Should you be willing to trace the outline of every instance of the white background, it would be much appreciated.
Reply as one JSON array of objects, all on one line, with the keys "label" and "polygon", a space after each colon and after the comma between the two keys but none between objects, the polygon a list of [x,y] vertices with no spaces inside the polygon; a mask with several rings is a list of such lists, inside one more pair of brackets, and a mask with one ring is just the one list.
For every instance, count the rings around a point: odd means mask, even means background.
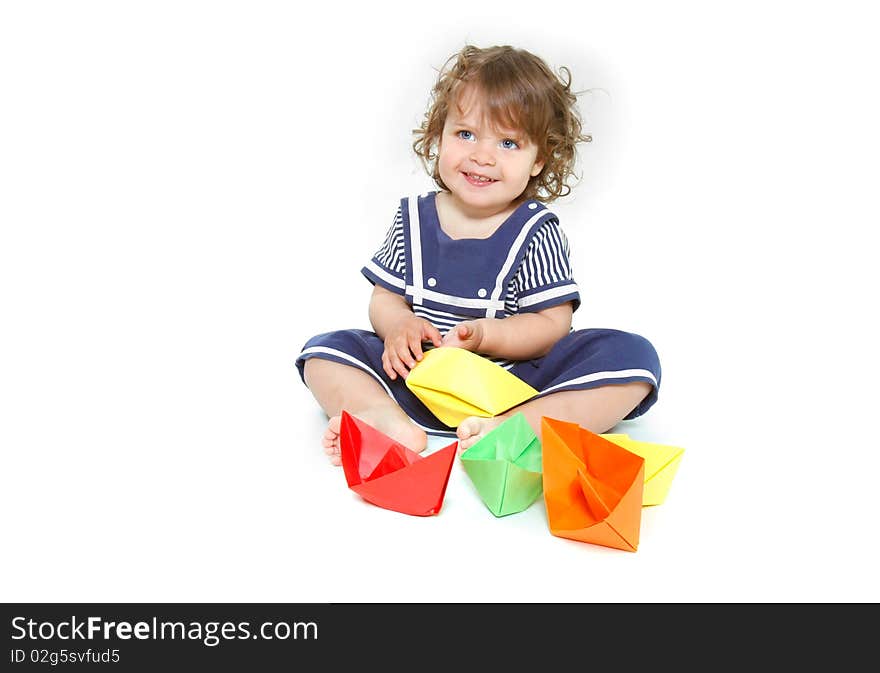
[{"label": "white background", "polygon": [[[3,3],[0,15],[0,435],[2,441],[0,595],[3,601],[255,601],[259,602],[514,601],[878,601],[878,583],[877,243],[880,148],[876,26],[855,2],[615,3],[490,1],[373,3],[167,2]],[[358,270],[380,244],[400,196],[432,187],[409,148],[437,69],[465,44],[514,44],[571,69],[593,143],[582,150],[583,181],[556,207],[571,241],[583,302],[574,326],[619,327],[651,338],[665,368],[660,400],[647,416],[617,428],[638,439],[679,445],[687,449],[666,503],[643,511],[640,548],[629,553],[552,537],[541,501],[522,514],[496,520],[482,504],[458,463],[437,517],[409,517],[368,506],[346,487],[342,471],[328,465],[319,445],[325,421],[292,364],[307,337],[333,328],[366,327],[369,286]]]}]

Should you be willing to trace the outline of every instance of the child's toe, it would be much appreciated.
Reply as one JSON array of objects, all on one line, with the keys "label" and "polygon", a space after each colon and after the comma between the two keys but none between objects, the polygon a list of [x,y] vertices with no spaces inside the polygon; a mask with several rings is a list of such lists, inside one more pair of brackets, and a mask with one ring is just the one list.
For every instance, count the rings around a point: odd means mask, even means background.
[{"label": "child's toe", "polygon": [[463,442],[480,432],[481,423],[479,419],[475,417],[468,417],[461,422],[457,428],[456,433],[460,441]]}]

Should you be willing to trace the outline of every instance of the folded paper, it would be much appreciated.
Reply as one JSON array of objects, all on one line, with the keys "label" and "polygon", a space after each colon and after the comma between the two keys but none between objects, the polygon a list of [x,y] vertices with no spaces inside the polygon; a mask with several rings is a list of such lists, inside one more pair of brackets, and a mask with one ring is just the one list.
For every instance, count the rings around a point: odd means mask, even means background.
[{"label": "folded paper", "polygon": [[376,429],[342,410],[339,437],[343,470],[350,489],[357,493],[365,500],[379,507],[416,516],[429,516],[440,512],[457,448],[457,442],[426,456],[422,456],[390,438]]},{"label": "folded paper", "polygon": [[422,359],[410,371],[405,381],[408,387],[440,421],[450,427],[456,427],[465,418],[470,416],[493,417],[537,395],[538,391],[491,360],[462,348],[445,346],[426,351]]},{"label": "folded paper", "polygon": [[543,489],[550,531],[553,535],[580,541],[634,552],[638,548],[644,485],[645,459],[609,440],[575,424],[544,417],[542,423]]},{"label": "folded paper", "polygon": [[684,448],[635,440],[625,434],[603,434],[602,436],[645,459],[645,482],[643,496],[643,506],[650,506],[662,504],[666,498],[684,453]]},{"label": "folded paper", "polygon": [[541,444],[522,413],[517,413],[497,426],[460,455],[464,469],[475,486],[482,500],[493,514],[498,517],[520,512],[528,508],[542,493]]}]

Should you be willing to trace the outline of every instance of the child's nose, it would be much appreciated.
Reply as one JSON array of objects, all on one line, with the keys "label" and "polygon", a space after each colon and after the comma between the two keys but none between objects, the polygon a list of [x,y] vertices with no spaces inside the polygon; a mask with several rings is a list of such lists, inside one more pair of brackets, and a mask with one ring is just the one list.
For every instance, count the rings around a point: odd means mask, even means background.
[{"label": "child's nose", "polygon": [[480,165],[495,165],[495,158],[493,148],[487,144],[477,143],[474,148],[471,154],[471,160]]}]

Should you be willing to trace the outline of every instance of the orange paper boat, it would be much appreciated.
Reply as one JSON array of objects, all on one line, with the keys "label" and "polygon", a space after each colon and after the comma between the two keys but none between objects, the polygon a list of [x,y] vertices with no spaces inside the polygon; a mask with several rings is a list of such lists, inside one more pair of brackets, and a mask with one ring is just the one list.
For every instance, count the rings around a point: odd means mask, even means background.
[{"label": "orange paper boat", "polygon": [[342,410],[340,434],[340,443],[342,464],[348,486],[368,502],[386,509],[417,516],[430,516],[438,513],[442,505],[456,451],[457,442],[424,457],[400,444],[364,422]]},{"label": "orange paper boat", "polygon": [[551,533],[556,536],[634,552],[638,548],[644,481],[644,459],[608,440],[575,424],[544,417],[542,421],[543,481],[544,496]]}]

